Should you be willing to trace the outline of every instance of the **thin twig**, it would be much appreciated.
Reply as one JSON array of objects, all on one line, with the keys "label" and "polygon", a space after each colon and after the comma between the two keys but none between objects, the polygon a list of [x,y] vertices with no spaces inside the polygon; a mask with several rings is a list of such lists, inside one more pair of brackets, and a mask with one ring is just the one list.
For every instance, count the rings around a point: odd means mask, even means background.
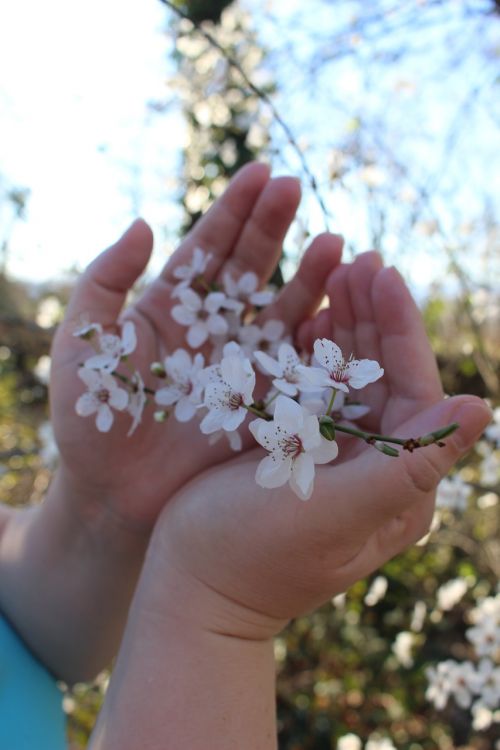
[{"label": "thin twig", "polygon": [[319,191],[316,179],[309,167],[304,155],[297,142],[290,128],[282,117],[268,94],[253,83],[237,60],[229,54],[213,35],[199,23],[192,20],[187,13],[178,8],[169,0],[159,0],[182,19],[190,22],[193,26],[209,43],[213,47],[218,50],[230,66],[239,73],[246,85],[269,109],[274,119],[282,129],[289,143],[299,158],[302,169],[317,200],[324,218],[325,228],[329,232],[329,220],[331,216]]}]

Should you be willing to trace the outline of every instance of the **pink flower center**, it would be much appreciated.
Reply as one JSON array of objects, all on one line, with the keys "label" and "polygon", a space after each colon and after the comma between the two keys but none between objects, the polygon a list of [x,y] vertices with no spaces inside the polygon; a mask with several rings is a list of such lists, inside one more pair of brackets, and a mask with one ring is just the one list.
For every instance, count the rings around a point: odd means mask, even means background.
[{"label": "pink flower center", "polygon": [[228,405],[231,410],[237,410],[242,406],[243,402],[243,397],[240,393],[236,393],[232,392],[229,398]]},{"label": "pink flower center", "polygon": [[102,403],[106,403],[109,401],[110,395],[109,390],[104,388],[100,390],[99,390],[96,395],[97,399]]},{"label": "pink flower center", "polygon": [[300,438],[297,434],[289,435],[280,441],[280,447],[283,453],[286,457],[290,457],[295,460],[300,454],[304,452],[303,444]]}]

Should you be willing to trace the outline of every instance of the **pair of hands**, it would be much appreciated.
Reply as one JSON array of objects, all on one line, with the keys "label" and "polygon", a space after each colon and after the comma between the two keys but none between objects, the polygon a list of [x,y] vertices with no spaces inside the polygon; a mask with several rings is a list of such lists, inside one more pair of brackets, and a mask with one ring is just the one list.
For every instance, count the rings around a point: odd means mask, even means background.
[{"label": "pair of hands", "polygon": [[[272,273],[300,199],[299,184],[292,178],[271,179],[266,166],[252,163],[238,173],[223,196],[198,223],[144,294],[123,312],[126,294],[147,265],[153,241],[148,226],[140,221],[87,269],[76,289],[53,346],[52,404],[54,429],[61,454],[61,468],[77,491],[83,518],[102,519],[141,535],[155,530],[150,546],[146,580],[154,592],[153,601],[185,606],[167,589],[166,569],[178,571],[186,591],[197,592],[207,605],[207,628],[246,638],[267,638],[279,631],[288,619],[327,600],[424,535],[431,521],[436,484],[477,438],[490,418],[482,401],[467,396],[444,400],[435,363],[418,311],[398,272],[384,267],[377,253],[362,254],[351,264],[340,264],[341,240],[334,235],[321,235],[312,242],[295,276],[261,317],[282,319],[301,348],[311,348],[313,340],[321,336],[334,340],[344,352],[378,360],[385,371],[384,378],[363,390],[362,400],[372,408],[364,423],[365,429],[408,437],[421,435],[456,420],[461,428],[447,440],[444,448],[433,446],[392,459],[353,439],[341,441],[339,456],[332,465],[319,467],[311,501],[302,504],[286,487],[265,491],[255,484],[255,469],[264,454],[249,442],[243,453],[235,456],[224,440],[211,447],[194,422],[157,424],[147,416],[130,439],[119,416],[110,434],[98,434],[92,420],[78,419],[73,408],[82,386],[75,372],[85,353],[82,342],[71,335],[82,314],[108,328],[127,319],[134,321],[139,341],[133,363],[148,380],[148,365],[185,344],[185,331],[171,319],[173,268],[189,261],[196,245],[214,254],[205,275],[209,281],[220,279],[226,270],[237,276],[251,269],[264,284]],[[315,313],[326,291],[331,307]]]}]

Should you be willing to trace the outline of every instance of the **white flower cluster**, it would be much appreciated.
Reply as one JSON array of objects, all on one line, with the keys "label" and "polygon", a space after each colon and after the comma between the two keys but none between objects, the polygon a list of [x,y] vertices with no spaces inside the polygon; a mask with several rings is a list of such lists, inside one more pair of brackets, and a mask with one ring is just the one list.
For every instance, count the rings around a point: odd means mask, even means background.
[{"label": "white flower cluster", "polygon": [[467,629],[466,637],[474,647],[476,662],[469,661],[459,662],[450,659],[439,663],[434,667],[429,667],[426,673],[430,684],[425,695],[439,711],[445,707],[451,696],[462,709],[471,709],[474,730],[483,730],[489,728],[493,722],[500,722],[500,594],[483,599],[469,614],[473,626]]},{"label": "white flower cluster", "polygon": [[[362,740],[356,735],[352,733],[349,733],[339,738],[337,745],[337,750],[362,750],[363,746]],[[396,750],[395,746],[389,738],[373,735],[368,740],[365,746],[364,750]]]},{"label": "white flower cluster", "polygon": [[[273,301],[273,292],[258,290],[258,277],[249,271],[236,280],[227,272],[223,278],[223,289],[209,287],[202,276],[212,257],[196,247],[190,264],[175,268],[174,275],[179,281],[172,296],[180,302],[172,308],[172,318],[186,329],[186,343],[191,350],[203,347],[203,353],[179,348],[151,367],[151,373],[165,382],[157,389],[147,388],[139,371],[132,368],[128,375],[118,371],[121,364],[126,363],[137,343],[134,325],[131,321],[124,322],[120,335],[104,332],[99,324],[89,324],[75,332],[76,336],[94,342],[96,351],[81,366],[78,373],[88,390],[76,402],[76,411],[81,416],[96,415],[96,427],[106,433],[113,424],[113,410],[130,413],[132,420],[129,435],[139,426],[149,392],[160,409],[154,417],[161,422],[171,414],[180,422],[188,422],[198,414],[200,430],[213,442],[226,434],[233,449],[240,450],[242,442],[238,431],[250,412],[258,417],[248,424],[249,432],[267,452],[257,469],[256,482],[264,488],[276,488],[288,482],[297,496],[306,501],[312,494],[316,464],[328,463],[337,457],[338,448],[334,438],[335,421],[356,419],[367,413],[368,408],[349,400],[349,389],[360,389],[380,378],[384,372],[374,360],[344,359],[339,347],[327,338],[315,341],[313,358],[307,358],[296,351],[285,335],[285,325],[280,320],[267,320],[261,327],[256,321],[257,310]],[[262,389],[257,377],[271,377],[272,387]],[[257,398],[254,392],[259,388],[264,395]]]}]

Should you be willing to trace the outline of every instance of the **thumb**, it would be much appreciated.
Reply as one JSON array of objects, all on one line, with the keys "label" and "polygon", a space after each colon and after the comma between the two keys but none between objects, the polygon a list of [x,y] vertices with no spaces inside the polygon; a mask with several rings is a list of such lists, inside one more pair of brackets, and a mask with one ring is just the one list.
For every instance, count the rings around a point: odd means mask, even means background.
[{"label": "thumb", "polygon": [[81,318],[85,316],[92,322],[98,322],[105,326],[115,323],[125,302],[127,293],[144,270],[149,260],[153,244],[152,231],[146,222],[141,219],[136,219],[118,241],[98,256],[87,268],[81,277],[72,295],[67,308],[66,321],[73,324],[81,322]]},{"label": "thumb", "polygon": [[487,425],[491,420],[491,411],[482,399],[473,396],[463,395],[443,400],[419,413],[403,424],[396,432],[397,437],[420,437],[453,423],[458,423],[458,429],[443,441],[444,445],[433,444],[416,449],[412,452],[403,449],[397,459],[381,456],[375,451],[366,455],[372,466],[373,488],[377,488],[377,506],[379,512],[387,517],[393,517],[415,503],[423,500],[435,491],[439,483],[448,473],[454,464],[468,452],[479,438]]}]

